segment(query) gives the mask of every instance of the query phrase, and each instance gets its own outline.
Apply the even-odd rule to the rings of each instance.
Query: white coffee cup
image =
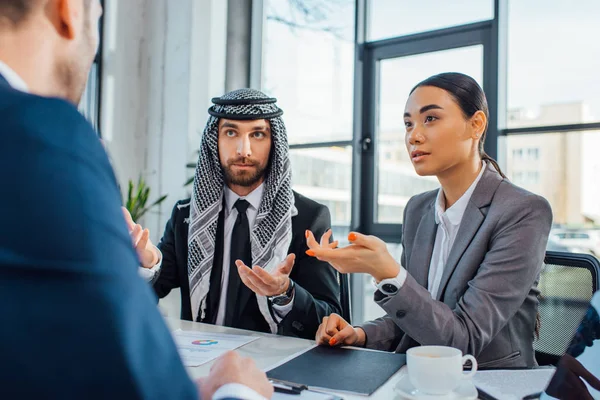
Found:
[[[473,377],[477,370],[477,361],[473,356],[469,355],[463,356],[461,351],[455,348],[443,346],[421,346],[412,348],[407,351],[407,364],[409,379],[413,386],[420,392],[426,394],[441,395],[448,394],[458,387],[462,379],[469,379]],[[467,361],[471,361],[472,365],[471,371],[467,373],[463,373],[463,366]]]

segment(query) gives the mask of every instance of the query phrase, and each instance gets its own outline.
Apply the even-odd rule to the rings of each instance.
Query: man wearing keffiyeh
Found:
[[[209,110],[210,116],[202,137],[199,158],[195,174],[192,198],[177,202],[158,247],[162,253],[161,265],[153,284],[156,294],[162,298],[174,288],[181,287],[181,318],[189,320],[313,339],[321,319],[333,312],[340,312],[338,274],[329,264],[306,256],[305,234],[308,229],[325,235],[325,242],[330,240],[330,215],[327,208],[293,191],[291,187],[291,171],[286,130],[275,100],[253,89],[239,89],[212,100],[214,104]]]

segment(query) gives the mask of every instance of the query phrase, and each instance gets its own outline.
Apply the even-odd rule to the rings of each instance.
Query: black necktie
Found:
[[[229,279],[227,291],[227,296],[226,311],[224,323],[225,326],[233,326],[237,311],[236,302],[241,282],[235,261],[239,259],[243,261],[247,266],[251,267],[252,258],[251,251],[249,221],[246,212],[250,204],[246,200],[238,199],[234,206],[237,209],[238,213],[232,232],[231,238]]]

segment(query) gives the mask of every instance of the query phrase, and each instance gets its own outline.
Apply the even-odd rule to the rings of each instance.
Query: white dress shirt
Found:
[[[219,400],[232,398],[244,400],[267,400],[257,392],[244,385],[236,383],[231,383],[223,386],[216,391],[213,396],[212,400]]]
[[[264,191],[264,183],[246,196],[239,196],[226,186],[224,190],[225,203],[224,218],[224,233],[223,260],[221,282],[221,291],[216,321],[216,325],[223,325],[225,317],[227,298],[227,291],[229,280],[231,241],[233,228],[238,215],[238,211],[234,206],[238,199],[245,199],[250,205],[246,212],[251,232],[256,220],[259,207],[261,203]],[[273,310],[279,322],[290,312],[293,307],[293,299],[289,303],[283,306],[273,305]],[[250,264],[249,267],[254,267]]]
[[[24,80],[13,70],[10,67],[0,60],[0,73],[6,80],[11,87],[15,89],[19,90],[23,92],[29,92],[28,87]]]
[[[436,299],[441,280],[447,260],[457,235],[467,206],[474,191],[486,168],[486,162],[482,160],[482,167],[477,177],[467,190],[450,208],[446,209],[445,198],[442,188],[439,189],[434,210],[436,223],[438,226],[428,274],[428,290],[433,298]]]

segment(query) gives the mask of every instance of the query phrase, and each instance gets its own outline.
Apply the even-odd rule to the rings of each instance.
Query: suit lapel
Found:
[[[0,85],[8,85],[8,83],[6,79],[0,74]]]
[[[497,189],[503,179],[489,161],[486,170],[477,185],[466,208],[461,222],[460,227],[444,268],[436,299],[440,300],[450,279],[462,256],[476,235],[485,218],[485,216],[482,210],[490,205]]]
[[[406,259],[407,270],[419,284],[426,288],[428,284],[428,277],[430,265],[437,229],[437,224],[435,223],[434,206],[435,199],[423,214],[415,235],[410,256],[410,260]]]
[[[440,301],[441,295],[460,259],[476,234],[484,219],[484,217],[477,206],[470,201],[468,204],[463,217],[460,227],[444,268],[436,299]],[[468,219],[464,217],[468,215]]]

